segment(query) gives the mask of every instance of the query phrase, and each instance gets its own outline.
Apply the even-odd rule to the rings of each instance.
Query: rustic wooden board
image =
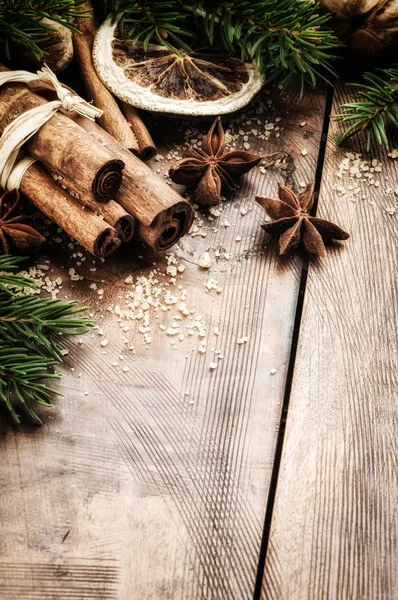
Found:
[[[182,280],[211,331],[219,321],[221,336],[209,338],[207,355],[199,355],[187,339],[175,351],[160,330],[148,351],[132,327],[128,334],[137,346],[136,356],[125,356],[126,374],[112,364],[124,350],[121,331],[115,317],[105,310],[109,303],[117,301],[125,280],[139,266],[125,256],[111,258],[93,275],[86,261],[78,270],[87,279],[71,284],[64,272],[75,265],[55,242],[50,253],[50,276],[61,275],[65,281],[63,292],[89,304],[110,342],[103,356],[97,334],[65,342],[70,351],[68,361],[74,372],[66,368],[62,388],[66,396],[46,418],[42,429],[23,427],[18,431],[3,423],[1,427],[1,533],[0,596],[6,600],[40,598],[144,599],[251,598],[254,589],[267,497],[289,355],[301,269],[299,259],[280,262],[270,248],[265,247],[261,226],[265,213],[251,200],[256,193],[273,195],[284,174],[274,169],[264,174],[256,168],[221,214],[232,223],[213,232],[214,221],[205,221],[208,237],[185,238],[176,252],[187,267]],[[289,177],[297,182],[309,180],[315,172],[325,105],[325,94],[319,90],[298,103],[297,94],[264,96],[264,101],[273,101],[266,112],[257,115],[250,128],[264,126],[265,118],[280,116],[280,138],[274,134],[260,146],[258,136],[249,135],[252,150],[267,154],[278,150],[288,153]],[[160,120],[153,132],[158,141],[166,129],[180,142],[187,126]],[[209,371],[213,348],[220,348],[225,356],[214,373]],[[201,254],[209,249],[213,263],[209,273],[197,267]],[[204,282],[210,277],[216,278],[224,293],[204,293]],[[106,291],[104,303],[88,285],[100,281]],[[214,250],[220,247],[231,255],[231,260],[215,259]],[[153,258],[149,256],[140,268],[145,274],[149,271]],[[162,155],[175,148],[169,138]],[[247,335],[247,343],[239,346],[236,339]],[[245,216],[239,215],[242,205],[249,210]],[[208,124],[193,124],[204,132]]]
[[[266,600],[367,599],[391,600],[397,597],[398,582],[397,507],[398,487],[397,404],[398,394],[397,371],[398,344],[397,327],[398,312],[397,247],[398,225],[397,197],[398,193],[398,164],[376,146],[367,154],[365,141],[358,139],[347,146],[346,151],[361,152],[364,159],[382,160],[382,173],[375,173],[375,185],[369,186],[360,182],[361,191],[355,201],[338,194],[333,187],[341,185],[355,198],[347,185],[347,179],[335,177],[345,153],[334,145],[341,125],[333,123],[329,135],[318,212],[319,216],[332,219],[352,234],[344,248],[335,248],[322,262],[311,261],[308,278],[282,457],[261,596]],[[339,87],[335,95],[334,113],[340,103],[353,97],[348,87]],[[392,147],[397,147],[396,136]]]

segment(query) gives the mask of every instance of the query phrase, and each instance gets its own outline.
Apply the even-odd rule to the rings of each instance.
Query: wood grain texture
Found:
[[[148,351],[132,325],[129,334],[138,351],[136,356],[125,355],[126,374],[112,365],[124,350],[121,328],[105,307],[118,301],[127,274],[150,271],[154,256],[139,265],[125,253],[111,258],[93,274],[88,260],[78,270],[86,280],[72,283],[65,274],[74,263],[56,243],[51,246],[50,276],[63,275],[63,294],[89,305],[110,341],[103,356],[97,334],[86,336],[81,344],[75,339],[64,340],[69,352],[65,374],[62,389],[66,396],[47,416],[42,429],[21,428],[18,432],[3,424],[0,433],[1,454],[0,549],[3,565],[0,576],[4,600],[15,599],[20,589],[15,581],[14,564],[31,572],[42,564],[48,579],[53,571],[56,588],[68,590],[63,597],[178,600],[252,598],[269,484],[291,342],[301,268],[299,258],[280,262],[265,242],[260,226],[266,216],[253,199],[256,193],[273,195],[283,175],[275,169],[263,174],[256,168],[245,180],[240,190],[224,207],[222,216],[231,222],[230,228],[205,220],[208,237],[184,237],[176,251],[187,268],[182,280],[211,333],[219,321],[221,336],[209,335],[208,352],[203,357],[187,338],[176,351],[157,328]],[[276,107],[256,116],[262,127],[266,118],[281,117],[282,133],[260,146],[258,138],[249,134],[252,151],[286,151],[292,179],[298,182],[314,176],[325,104],[325,93],[318,91],[299,104],[296,93],[283,97],[265,95]],[[186,124],[161,118],[153,128],[165,157],[182,139]],[[56,571],[59,563],[72,573],[89,565],[84,585],[68,584]],[[25,580],[25,598],[39,597],[45,586],[38,577]],[[214,373],[209,370],[212,346],[220,349],[225,356]],[[203,284],[212,276],[224,290],[222,294],[205,294]],[[197,266],[204,251],[210,251],[213,263],[209,274]],[[96,281],[107,291],[103,303],[89,286]],[[93,567],[108,569],[102,592],[98,595],[98,581],[106,575]],[[218,247],[231,255],[230,261],[214,256]],[[249,338],[243,347],[236,343],[241,335]],[[195,123],[204,133],[209,124]],[[242,205],[249,210],[244,217],[239,213]],[[309,155],[300,155],[304,146]]]
[[[338,223],[352,235],[343,247],[335,247],[324,260],[310,263],[283,451],[273,516],[262,594],[263,600],[338,600],[392,600],[397,598],[398,582],[397,502],[398,486],[397,400],[398,396],[397,364],[398,352],[397,212],[385,209],[396,207],[398,190],[398,163],[387,157],[387,153],[375,147],[367,154],[365,139],[358,138],[343,150],[336,148],[335,141],[341,125],[333,123],[329,135],[318,210],[318,215]],[[356,202],[336,193],[335,185],[348,186],[346,179],[340,180],[335,175],[346,151],[361,152],[364,159],[377,159],[383,162],[382,172],[374,174],[380,185],[368,186],[360,182],[361,191]],[[341,102],[352,101],[352,89],[342,86],[335,93],[333,113]],[[397,147],[396,135],[391,147]]]

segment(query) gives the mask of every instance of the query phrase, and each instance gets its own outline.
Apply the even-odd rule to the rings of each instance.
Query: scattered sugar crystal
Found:
[[[211,207],[209,211],[211,215],[215,217],[219,217],[220,216],[222,211],[219,208]]]
[[[174,277],[177,275],[177,267],[173,265],[167,267],[167,273]]]
[[[205,269],[209,269],[211,267],[211,263],[210,256],[208,252],[205,252],[199,261],[199,266]]]
[[[217,290],[218,286],[218,285],[217,281],[213,279],[209,279],[208,281],[204,283],[207,293],[208,292],[213,289]]]
[[[366,199],[366,195],[363,194],[363,185],[379,187],[380,185],[379,175],[382,171],[384,165],[376,159],[369,160],[363,159],[360,153],[347,152],[344,156],[339,165],[338,170],[335,175],[339,179],[344,181],[344,185],[340,184],[333,186],[340,196],[344,196],[354,202],[358,198]]]

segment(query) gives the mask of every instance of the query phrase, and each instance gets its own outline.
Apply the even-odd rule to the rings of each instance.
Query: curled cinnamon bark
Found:
[[[73,190],[88,201],[106,202],[116,195],[122,180],[123,161],[114,155],[112,151],[102,144],[98,143],[65,114],[59,112],[47,121],[41,128],[25,145],[26,150],[33,156],[64,177],[69,188]],[[8,83],[0,88],[0,134],[6,126],[21,114],[32,108],[43,104],[47,101],[29,90],[25,84],[15,83]],[[0,71],[8,70],[0,64]]]
[[[184,234],[189,217],[184,206],[179,211],[177,207],[173,207],[169,215],[164,216],[159,223],[156,222],[149,226],[145,226],[141,224],[138,225],[138,233],[142,240],[157,253],[165,251],[173,246]]]
[[[98,204],[93,208],[94,212],[104,219],[104,221],[116,229],[118,236],[122,242],[129,242],[133,237],[135,229],[135,220],[133,216],[129,214],[115,201],[112,200],[107,203],[99,205]]]
[[[134,153],[139,154],[140,152],[139,144],[134,132],[129,125],[121,111],[116,100],[99,78],[95,69],[92,58],[92,48],[97,29],[93,13],[91,13],[91,17],[87,15],[83,18],[79,18],[75,19],[75,24],[80,33],[73,33],[73,42],[75,53],[75,59],[78,65],[83,83],[87,93],[89,101],[93,101],[94,105],[103,110],[103,114],[99,119],[100,125],[111,135],[124,146]],[[92,11],[92,5],[90,1],[86,1],[82,7],[84,11]]]
[[[133,216],[129,214],[116,202],[113,199],[106,203],[99,203],[85,202],[83,198],[76,198],[81,205],[85,208],[92,212],[115,229],[121,242],[129,242],[133,237],[135,229],[135,220]],[[62,181],[62,186],[73,198],[73,191],[70,190],[65,183],[65,178]]]
[[[96,176],[93,178],[92,189],[91,187],[95,199],[101,202],[109,202],[116,194],[121,185],[123,162],[121,161],[117,164],[114,159],[104,164],[97,172]],[[85,168],[84,164],[83,168]]]
[[[187,202],[175,191],[155,174],[151,169],[118,143],[98,125],[76,115],[75,121],[91,133],[92,137],[103,144],[125,163],[125,168],[123,172],[123,180],[119,191],[115,199],[129,214],[133,215],[137,222],[137,234],[156,252],[167,250],[189,231],[193,218],[193,210],[191,205]]]
[[[91,211],[83,206],[58,185],[39,163],[34,163],[26,171],[21,181],[20,190],[36,207],[50,219],[58,224],[65,231],[96,257],[106,257],[113,253],[121,244],[116,229]]]
[[[139,149],[138,153],[135,152],[141,160],[146,161],[151,159],[156,153],[156,146],[147,128],[137,110],[132,106],[123,102],[121,103],[123,112],[128,122],[131,126],[133,132],[137,140]]]

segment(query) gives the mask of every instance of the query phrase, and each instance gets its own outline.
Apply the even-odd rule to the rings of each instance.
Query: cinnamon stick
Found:
[[[111,150],[102,144],[98,143],[66,115],[59,112],[46,122],[40,129],[25,145],[28,152],[65,178],[69,187],[88,200],[93,201],[106,202],[115,196],[120,186],[122,178],[123,161],[114,155]],[[44,104],[45,100],[28,89],[25,84],[15,83],[8,83],[0,88],[0,132],[19,115],[34,107]],[[0,71],[8,70],[0,64]]]
[[[103,144],[125,163],[122,183],[115,200],[130,214],[134,216],[137,222],[137,234],[156,252],[167,250],[189,231],[193,218],[193,211],[192,206],[167,184],[163,181],[146,165],[130,153],[100,127],[94,123],[80,117],[76,115],[75,120],[92,134],[92,138]]]
[[[125,116],[133,131],[138,143],[139,151],[138,155],[141,160],[146,161],[152,158],[156,153],[156,146],[148,130],[136,108],[124,102],[121,102],[122,109]]]
[[[50,219],[55,222],[72,237],[96,257],[106,257],[113,253],[121,244],[116,230],[105,221],[83,206],[60,187],[37,161],[27,169],[21,180],[20,190],[36,207]]]
[[[134,153],[139,154],[140,150],[138,141],[135,135],[121,111],[116,100],[99,78],[95,69],[92,58],[92,49],[97,29],[93,12],[90,16],[75,19],[75,24],[81,33],[73,33],[73,41],[75,53],[75,57],[89,100],[93,100],[94,105],[103,110],[103,114],[99,119],[100,125],[111,135],[124,146]],[[92,6],[91,1],[87,0],[82,7],[84,11],[92,10]]]
[[[164,219],[162,223],[155,223],[149,226],[140,225],[138,230],[141,238],[146,244],[157,252],[159,252],[167,250],[179,240],[181,236],[181,219],[176,217],[175,211],[171,211],[169,215]],[[186,215],[182,215],[183,219]]]
[[[122,207],[122,206],[113,200],[110,200],[109,202],[91,207],[95,214],[99,215],[104,221],[116,229],[118,236],[122,242],[128,242],[133,238],[135,227],[135,220],[133,216],[127,213]]]
[[[79,203],[83,205],[83,208],[87,208],[100,218],[115,229],[121,242],[128,242],[133,238],[135,227],[135,221],[134,217],[126,212],[118,203],[113,200],[111,200],[106,203],[99,203],[85,202],[84,198],[77,198],[73,191],[69,189],[65,183],[65,179],[62,179],[61,187],[67,190],[68,194],[77,199]]]

